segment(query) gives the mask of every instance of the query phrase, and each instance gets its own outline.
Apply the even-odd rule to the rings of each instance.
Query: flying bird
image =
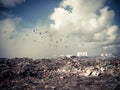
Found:
[[[55,42],[58,43],[58,41]]]
[[[29,36],[27,33],[26,36]]]
[[[61,37],[60,40],[61,41],[62,41]]]
[[[45,33],[48,33],[48,31],[45,31]]]
[[[66,48],[69,46],[65,45],[65,49]]]
[[[33,41],[36,42],[36,40]]]
[[[69,36],[66,37],[69,38]]]

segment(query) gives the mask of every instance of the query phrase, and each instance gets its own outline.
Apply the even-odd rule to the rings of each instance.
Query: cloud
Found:
[[[0,21],[0,28],[1,26],[0,31],[0,56],[9,55],[5,53],[9,53],[13,50],[11,50],[10,51],[8,50],[14,48],[10,46],[10,43],[13,43],[11,41],[13,40],[11,40],[13,37],[13,35],[16,31],[16,27],[18,23],[19,23],[21,19],[19,18],[7,18],[5,19]]]
[[[102,53],[111,53],[115,55],[119,54],[120,44],[120,37],[118,32],[119,30],[118,26],[113,24],[115,14],[113,10],[110,10],[110,8],[106,6],[103,6],[105,0],[90,0],[92,1],[86,0],[75,0],[77,1],[71,0],[63,0],[58,7],[54,9],[54,11],[50,16],[50,20],[51,20],[55,23],[51,23],[49,27],[47,25],[40,22],[37,22],[35,26],[32,28],[24,28],[21,24],[23,19],[15,17],[7,18],[1,21],[0,22],[0,51],[0,57],[23,57],[40,58],[44,58],[56,56],[65,55],[69,54],[74,55],[79,51],[87,51],[89,56],[94,56],[99,55]]]
[[[1,29],[0,27],[0,32],[3,36],[4,35],[8,36],[13,32],[16,30],[16,24],[20,22],[22,20],[19,18],[10,19],[12,18],[7,18],[5,19],[1,21],[0,20],[0,25]],[[6,35],[6,34],[7,34],[8,35]]]
[[[40,45],[38,42],[39,37],[39,33],[37,34],[33,32],[34,28],[30,29],[32,28],[24,28],[22,27],[18,28],[18,25],[20,25],[21,19],[22,18],[17,18],[13,17],[15,18],[7,18],[4,20],[0,21],[0,28],[1,26],[0,31],[0,52],[1,50],[0,55],[0,57],[33,57],[33,59],[36,55],[36,57],[39,56],[40,52],[43,52],[44,54],[44,51],[38,51],[42,48],[39,49],[39,45]],[[43,48],[42,50],[44,50]]]
[[[72,41],[74,42],[78,42],[79,47],[80,46],[79,44],[80,42],[84,43],[84,48],[83,46],[77,49],[80,50],[84,50],[89,51],[89,53],[93,52],[94,54],[96,53],[101,53],[103,47],[106,46],[110,46],[108,45],[116,43],[114,42],[117,38],[118,34],[117,35],[118,30],[118,26],[113,23],[114,18],[115,14],[113,10],[110,10],[108,6],[103,6],[105,0],[90,0],[92,1],[86,0],[75,0],[77,1],[71,0],[63,0],[63,2],[61,2],[59,7],[54,9],[54,13],[52,13],[51,17],[50,15],[50,19],[54,21],[53,25],[52,23],[51,25],[51,29],[55,30],[64,34],[66,33],[69,34],[73,35],[73,38],[77,37],[76,41]],[[97,48],[98,50],[97,52],[96,50]],[[89,41],[90,42],[92,43],[88,43]],[[88,45],[88,44],[89,44],[89,48]],[[94,52],[95,50],[95,53]]]
[[[18,4],[19,4],[26,1],[27,0],[0,0],[0,4],[1,4],[5,7],[15,7],[17,3]]]
[[[18,27],[22,21],[21,18],[17,18],[13,17],[15,18],[8,18],[4,20],[0,21],[0,27],[1,25],[0,32],[0,57],[6,57],[10,58],[15,57],[24,57],[39,58],[52,57],[56,55],[58,56],[59,55],[64,51],[65,47],[63,43],[66,41],[62,41],[58,44],[63,44],[59,46],[57,45],[60,39],[62,40],[64,38],[60,38],[60,36],[55,35],[54,36],[55,32],[50,31],[48,26],[45,25],[38,22],[33,28],[29,28],[19,27],[18,29]],[[63,49],[63,50],[61,49],[62,47]],[[58,48],[59,47],[61,48]]]

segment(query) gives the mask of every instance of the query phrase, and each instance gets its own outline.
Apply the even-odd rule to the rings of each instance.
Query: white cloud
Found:
[[[109,10],[109,7],[105,7],[103,6],[104,2],[104,0],[90,0],[92,1],[86,0],[63,0],[58,8],[55,8],[53,13],[50,15],[50,19],[54,21],[54,23],[50,24],[50,27],[45,25],[46,24],[41,24],[38,22],[35,27],[31,28],[23,28],[22,26],[18,28],[18,25],[20,25],[21,19],[19,18],[10,18],[0,21],[0,51],[2,51],[2,53],[0,53],[0,57],[30,57],[35,58],[46,57],[51,57],[55,55],[59,56],[60,55],[64,55],[68,54],[68,55],[72,54],[75,55],[79,51],[87,51],[89,56],[90,55],[100,55],[100,53],[106,52],[110,52],[114,54],[118,53],[118,49],[120,45],[115,44],[119,42],[120,38],[118,34],[117,35],[118,30],[118,26],[117,26],[113,24],[114,16],[115,14],[113,10]]]
[[[90,51],[90,52],[94,52],[96,50],[96,46],[98,50],[96,53],[100,53],[102,50],[101,48],[107,45],[111,44],[115,43],[114,42],[117,38],[118,27],[117,26],[113,24],[114,16],[114,11],[109,9],[109,7],[103,5],[105,1],[106,0],[90,0],[92,1],[86,0],[75,0],[77,1],[71,0],[63,0],[63,2],[61,2],[59,7],[57,9],[56,7],[53,14],[52,12],[50,19],[54,21],[53,25],[52,23],[51,25],[51,29],[57,30],[60,33],[64,33],[62,34],[68,33],[66,34],[71,34],[75,37],[78,38],[73,42],[78,42],[78,46],[80,41],[81,42],[84,43],[84,47],[78,49],[81,50],[88,50],[92,47]],[[91,42],[94,44],[89,43],[87,42]],[[88,45],[89,44],[90,47],[89,48]],[[82,40],[79,40],[80,39]]]
[[[54,36],[55,32],[49,31],[49,27],[45,25],[38,23],[37,23],[35,27],[31,28],[24,28],[22,27],[18,28],[18,24],[19,26],[20,24],[21,19],[19,18],[10,18],[0,21],[0,27],[1,25],[0,32],[0,57],[23,57],[40,58],[51,57],[55,55],[59,55],[63,52],[65,48],[63,43],[66,41],[64,41],[58,44],[63,44],[61,45],[57,45],[58,39],[64,39],[59,37],[61,36],[55,35]],[[61,48],[58,48],[59,47]]]
[[[6,7],[13,7],[17,5],[15,4],[19,4],[26,1],[27,0],[0,0],[0,4],[1,4]]]
[[[0,37],[4,37],[9,38],[14,31],[16,30],[16,25],[22,20],[19,18],[13,18],[15,19],[9,18],[7,18],[1,21],[0,22],[0,28],[1,26],[0,31],[0,35],[1,33]]]
[[[33,57],[33,58],[35,57],[42,56],[41,53],[45,54],[44,53],[45,48],[43,47],[39,47],[40,45],[38,41],[40,41],[37,39],[40,39],[39,33],[37,34],[33,32],[33,29],[28,28],[26,29],[21,27],[20,29],[22,29],[22,31],[16,30],[18,29],[17,27],[21,20],[18,18],[10,18],[0,21],[0,48],[1,54],[0,52],[0,57]],[[42,41],[43,43],[43,40],[39,40]],[[44,45],[44,44],[45,43],[41,44]]]

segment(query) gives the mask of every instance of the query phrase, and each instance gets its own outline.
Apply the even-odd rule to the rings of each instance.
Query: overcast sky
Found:
[[[96,56],[101,54],[102,53],[110,53],[114,55],[119,55],[120,53],[119,51],[120,47],[120,1],[118,0],[0,0],[0,57],[20,57],[41,58],[45,58],[63,55],[76,55],[77,51],[85,52],[83,51],[88,52],[89,57],[90,56]]]

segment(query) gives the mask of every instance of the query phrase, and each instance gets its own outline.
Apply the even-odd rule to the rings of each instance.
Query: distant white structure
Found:
[[[103,54],[99,55],[103,57],[105,55]]]
[[[110,53],[103,53],[99,56],[105,57],[109,57],[113,55]]]
[[[80,52],[77,52],[77,56],[79,57],[80,56]]]
[[[85,50],[85,52],[77,52],[77,55],[78,57],[83,56],[88,56],[88,54]]]

